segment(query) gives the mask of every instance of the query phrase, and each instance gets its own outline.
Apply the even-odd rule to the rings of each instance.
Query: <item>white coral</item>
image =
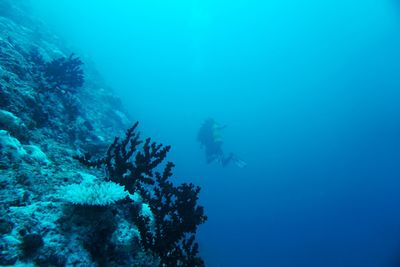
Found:
[[[87,183],[75,184],[69,185],[61,188],[59,194],[61,198],[70,203],[77,205],[104,206],[112,204],[127,197],[129,194],[124,187],[115,183],[111,182],[100,182],[102,183],[91,184]]]

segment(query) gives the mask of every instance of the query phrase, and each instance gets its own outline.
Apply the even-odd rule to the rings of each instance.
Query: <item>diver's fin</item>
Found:
[[[235,159],[234,162],[237,167],[242,168],[246,167],[247,165],[248,164],[244,161],[240,159]]]
[[[239,158],[239,157],[232,153],[231,154],[231,158],[233,162],[237,167],[242,168],[246,167],[247,165],[247,163],[243,160]]]

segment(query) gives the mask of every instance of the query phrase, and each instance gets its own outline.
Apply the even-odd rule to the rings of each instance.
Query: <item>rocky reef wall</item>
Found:
[[[30,16],[28,2],[21,0],[0,0],[0,266],[169,266],[164,262],[179,266],[203,266],[204,262],[197,256],[198,246],[193,239],[197,226],[206,220],[202,207],[198,207],[196,203],[200,189],[190,185],[175,187],[167,180],[172,174],[172,163],[167,163],[164,172],[155,170],[163,161],[168,151],[152,142],[148,139],[140,151],[132,142],[142,143],[140,139],[132,140],[129,135],[122,143],[113,137],[122,135],[132,125],[132,120],[123,108],[119,99],[104,82],[89,59],[75,53],[56,35],[49,31],[43,23]],[[162,197],[175,197],[182,202],[161,207]],[[175,217],[174,228],[169,227],[169,218],[179,207],[179,217]],[[106,160],[90,165],[89,155],[94,158],[106,155]],[[125,149],[124,160],[118,159],[120,151],[115,150],[118,144]],[[144,180],[147,185],[158,185],[152,192],[139,182]],[[119,170],[120,178],[110,177],[110,170]],[[161,245],[155,241],[163,239],[172,240],[168,244]],[[129,174],[132,179],[128,186],[122,179]],[[190,229],[181,228],[189,218],[191,222]],[[136,176],[131,176],[134,161]],[[181,204],[191,202],[184,210]],[[164,192],[164,196],[156,194],[157,190]],[[164,213],[154,212],[164,207]],[[193,213],[190,219],[186,210]],[[167,230],[174,234],[166,235]],[[190,231],[191,237],[185,240]]]

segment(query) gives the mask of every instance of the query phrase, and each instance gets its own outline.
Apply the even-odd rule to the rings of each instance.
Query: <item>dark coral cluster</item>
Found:
[[[171,147],[156,143],[147,138],[144,142],[139,139],[139,133],[135,131],[138,124],[137,123],[127,131],[125,139],[116,138],[108,150],[105,157],[93,161],[88,154],[76,157],[80,162],[89,167],[104,168],[107,174],[107,179],[124,186],[131,193],[139,193],[145,203],[149,205],[154,217],[153,221],[148,217],[141,214],[139,205],[134,205],[130,207],[131,218],[140,231],[140,243],[144,249],[159,257],[161,266],[204,266],[204,262],[198,255],[198,245],[195,241],[195,236],[198,226],[207,220],[203,207],[197,204],[200,188],[186,183],[176,186],[168,179],[172,176],[172,170],[175,165],[171,162],[167,163],[162,173],[156,170],[165,159]]]
[[[83,71],[81,67],[83,63],[78,56],[77,58],[73,53],[68,58],[62,57],[55,59],[50,62],[46,63],[45,70],[44,74],[48,83],[56,88],[64,89],[65,88],[73,90],[82,86],[84,82],[84,75]]]
[[[107,179],[122,185],[125,186],[126,190],[133,194],[141,184],[154,184],[154,175],[153,170],[165,159],[167,154],[170,149],[170,146],[163,146],[154,142],[149,138],[145,141],[142,150],[138,150],[138,146],[144,142],[139,139],[139,133],[135,131],[139,123],[135,123],[126,133],[125,139],[121,140],[117,137],[108,149],[105,157],[92,161],[90,155],[88,154],[76,157],[80,162],[87,166],[100,168],[100,167],[104,166],[107,173]]]
[[[173,163],[168,162],[162,174],[156,172],[154,185],[151,191],[143,187],[139,189],[144,199],[149,205],[154,214],[154,230],[149,218],[141,215],[137,208],[132,208],[132,213],[134,220],[140,231],[141,237],[141,243],[146,250],[149,250],[160,257],[160,266],[204,266],[204,262],[198,255],[198,245],[195,241],[195,236],[198,225],[204,223],[207,218],[204,214],[204,210],[202,206],[197,206],[198,195],[201,189],[191,184],[185,184],[175,187],[169,180],[172,174]]]
[[[54,59],[47,63],[43,58],[43,57],[37,49],[33,48],[30,52],[29,56],[31,60],[34,64],[34,68],[32,69],[32,73],[35,79],[40,86],[45,89],[53,89],[64,90],[70,92],[74,92],[78,88],[82,87],[84,83],[84,72],[82,68],[83,63],[81,59],[72,53],[69,57],[61,57]]]

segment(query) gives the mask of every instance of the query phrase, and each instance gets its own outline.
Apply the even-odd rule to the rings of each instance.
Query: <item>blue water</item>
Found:
[[[124,1],[34,0],[35,12],[81,53],[90,57],[106,80],[122,98],[125,106],[141,124],[142,133],[173,147],[170,157],[176,164],[175,175],[177,182],[190,181],[202,186],[201,199],[210,220],[201,227],[198,237],[207,266],[338,267],[355,267],[400,266],[400,2],[393,0],[308,0],[304,1],[288,0],[226,0]],[[228,126],[223,132],[225,150],[235,152],[248,163],[247,168],[241,169],[231,166],[223,168],[217,164],[207,165],[202,151],[196,140],[197,129],[208,116]]]

